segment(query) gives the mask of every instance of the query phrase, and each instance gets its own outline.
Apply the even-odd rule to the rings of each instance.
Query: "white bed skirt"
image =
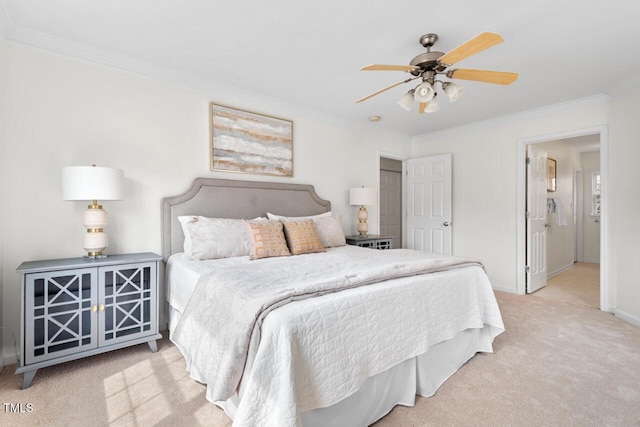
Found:
[[[478,352],[492,352],[491,326],[486,325],[483,329],[468,329],[457,334],[454,338],[432,346],[427,353],[405,361],[388,370],[367,379],[356,393],[329,407],[308,411],[301,414],[301,422],[303,427],[358,426],[367,426],[378,420],[390,412],[395,405],[414,406],[416,395],[428,397],[433,396],[439,387],[465,363]],[[240,399],[237,394],[224,402],[215,402],[230,418],[234,418]]]

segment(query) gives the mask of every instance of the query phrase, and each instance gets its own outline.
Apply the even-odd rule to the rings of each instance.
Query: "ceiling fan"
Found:
[[[418,79],[423,79],[420,84],[406,93],[398,102],[399,105],[409,111],[414,100],[419,101],[419,114],[436,111],[440,108],[437,96],[436,83],[440,83],[450,102],[454,102],[463,94],[464,88],[449,82],[436,79],[438,75],[443,75],[450,79],[468,80],[495,84],[508,85],[514,82],[518,78],[518,73],[472,69],[447,69],[452,65],[466,58],[505,41],[499,34],[484,32],[446,53],[430,50],[438,39],[437,34],[429,33],[420,37],[419,42],[427,51],[413,58],[409,65],[385,65],[375,64],[364,66],[360,70],[393,71],[402,71],[409,72],[412,77],[385,87],[356,101],[356,103],[361,102],[399,85]]]

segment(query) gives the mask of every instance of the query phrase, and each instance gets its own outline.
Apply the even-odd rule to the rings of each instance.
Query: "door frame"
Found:
[[[525,162],[527,145],[536,143],[581,136],[599,134],[600,140],[600,170],[602,181],[601,187],[602,191],[601,201],[602,205],[600,237],[600,310],[613,313],[614,304],[614,285],[607,282],[608,260],[607,254],[608,242],[608,215],[609,211],[608,196],[608,129],[606,125],[598,126],[571,130],[518,139],[517,144],[517,173],[516,180],[517,192],[516,223],[516,285],[517,293],[523,296],[526,292],[525,266],[526,256],[526,222],[525,218],[526,172]]]
[[[403,217],[402,226],[402,235],[403,247],[406,247],[406,211],[407,213],[406,204],[406,162],[409,158],[409,157],[395,153],[383,151],[377,151],[376,166],[376,181],[377,185],[376,190],[378,195],[377,202],[375,207],[378,220],[378,230],[380,230],[380,196],[379,198],[380,190],[380,158],[387,158],[400,161],[402,162],[401,182],[402,188],[401,196],[402,200],[401,199],[402,219]]]

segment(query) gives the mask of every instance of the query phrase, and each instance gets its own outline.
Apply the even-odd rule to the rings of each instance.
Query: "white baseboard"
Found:
[[[509,288],[498,285],[496,285],[492,284],[492,289],[495,291],[505,292],[506,293],[517,294],[517,289],[515,288]]]
[[[637,327],[640,327],[640,317],[635,316],[624,312],[619,310],[615,310],[615,316]]]
[[[2,339],[4,340],[3,344],[4,344],[0,352],[0,367],[9,366],[7,365],[17,364],[18,360],[17,355],[17,346],[16,337],[10,328],[2,327]]]
[[[5,366],[16,364],[18,362],[15,350],[14,348],[4,348],[4,354],[0,354],[0,366],[4,367]]]
[[[580,262],[589,263],[600,264],[600,259],[598,258],[584,258],[578,261]]]
[[[552,278],[573,268],[574,264],[575,263],[571,263],[556,269],[555,271],[547,273],[547,280],[551,279]]]

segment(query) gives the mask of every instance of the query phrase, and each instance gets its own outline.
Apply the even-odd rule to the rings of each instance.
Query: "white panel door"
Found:
[[[546,251],[547,237],[546,219],[547,159],[547,153],[531,143],[528,147],[527,184],[527,204],[526,208],[527,216],[527,245],[526,264],[528,268],[526,276],[527,288],[528,293],[534,292],[546,285],[547,269]]]
[[[441,254],[452,255],[452,228],[451,224],[452,210],[452,154],[440,155],[408,160],[407,165],[407,248]]]

